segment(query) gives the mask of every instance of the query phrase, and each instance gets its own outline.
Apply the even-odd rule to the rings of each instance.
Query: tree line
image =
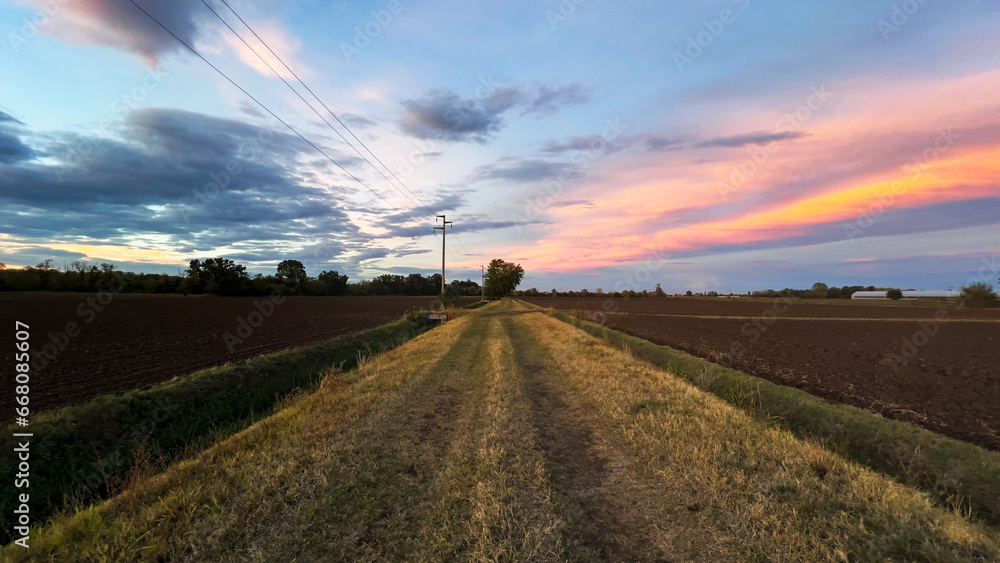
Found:
[[[775,290],[771,289],[751,292],[751,295],[755,297],[788,297],[811,298],[826,298],[835,299],[839,298],[850,299],[857,291],[887,291],[894,288],[870,286],[861,286],[859,285],[839,287],[835,286],[830,287],[821,282],[817,282],[809,289],[796,289],[786,288],[782,290]]]
[[[349,277],[334,270],[326,270],[313,277],[308,275],[302,261],[286,260],[279,263],[274,274],[258,274],[251,276],[245,266],[227,258],[193,259],[182,275],[137,273],[119,270],[113,263],[94,265],[78,261],[61,269],[53,267],[51,259],[28,268],[7,268],[0,262],[0,291],[40,291],[93,292],[110,290],[127,293],[170,294],[211,294],[227,296],[249,296],[264,295],[279,291],[284,294],[322,296],[408,295],[417,296],[437,296],[441,291],[441,274],[428,276],[418,273],[406,275],[386,274],[350,283]],[[480,285],[470,280],[453,280],[445,289],[452,296],[480,295]]]

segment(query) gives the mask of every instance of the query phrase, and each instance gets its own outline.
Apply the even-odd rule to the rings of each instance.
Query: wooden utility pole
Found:
[[[441,293],[442,299],[444,299],[445,289],[445,252],[446,254],[445,240],[446,226],[453,223],[445,220],[447,216],[443,215],[437,215],[436,221],[441,218],[443,224],[439,227],[435,225],[434,230],[442,230],[442,266]]]

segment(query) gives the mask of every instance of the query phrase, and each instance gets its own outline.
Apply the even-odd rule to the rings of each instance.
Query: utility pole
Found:
[[[481,292],[481,301],[485,301],[485,266],[481,266],[482,279]]]
[[[437,215],[435,220],[441,219],[443,224],[439,227],[435,225],[434,230],[442,230],[442,268],[441,291],[441,296],[444,300],[445,288],[445,254],[446,250],[445,243],[446,226],[453,223],[445,220],[447,216],[443,215]]]

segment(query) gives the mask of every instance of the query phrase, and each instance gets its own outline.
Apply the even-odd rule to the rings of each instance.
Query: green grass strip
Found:
[[[694,356],[604,327],[567,313],[549,311],[552,317],[568,323],[631,353],[635,357],[667,370],[734,405],[751,411],[801,438],[815,441],[850,460],[879,471],[899,481],[924,491],[946,506],[972,512],[973,516],[994,525],[1000,524],[1000,454],[971,444],[939,435],[912,424],[885,418],[865,410],[820,398],[798,389],[784,386],[703,360]]]
[[[82,506],[119,491],[137,471],[160,468],[174,460],[206,448],[216,441],[247,427],[280,406],[281,398],[299,390],[311,390],[331,368],[354,369],[360,358],[391,349],[425,331],[427,327],[403,320],[360,332],[339,336],[324,342],[264,355],[243,362],[210,368],[142,390],[97,397],[81,404],[39,413],[31,421],[30,488],[15,489],[16,455],[0,455],[0,475],[9,476],[0,482],[0,511],[5,522],[13,513],[18,493],[29,492],[32,524],[41,523],[57,511]],[[10,454],[17,445],[11,433],[24,430],[8,425],[0,439],[0,449]],[[12,541],[12,524],[0,527],[0,546]]]

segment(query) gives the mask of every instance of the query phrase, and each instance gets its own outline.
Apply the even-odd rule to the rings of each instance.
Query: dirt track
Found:
[[[289,297],[271,309],[268,297],[242,298],[118,295],[104,306],[91,294],[39,294],[31,295],[5,294],[0,301],[0,325],[12,328],[15,320],[29,323],[34,364],[30,398],[35,411],[78,403],[98,395],[124,392],[212,366],[304,344],[398,320],[405,310],[415,306],[426,309],[432,297]],[[13,373],[13,328],[1,333],[4,390],[9,387],[8,374]],[[11,421],[13,400],[9,392],[0,394],[0,420]],[[80,331],[76,337],[66,334],[68,323],[75,323]],[[46,362],[43,352],[55,357]]]
[[[124,496],[35,531],[31,552],[14,547],[0,548],[0,559],[15,561],[117,559],[143,561],[257,560],[264,561],[833,561],[998,560],[1000,545],[994,531],[964,519],[948,507],[929,505],[926,495],[799,439],[579,330],[511,299],[469,313],[367,362],[354,372],[328,377],[315,392],[298,397],[282,411],[158,475],[137,481]]]
[[[967,309],[956,311],[945,305],[949,320],[934,329],[932,321],[942,306],[791,303],[785,309],[768,300],[634,299],[614,302],[618,310],[604,317],[606,326],[662,344],[827,398],[878,412],[888,417],[913,422],[939,433],[1000,451],[1000,309]],[[603,310],[606,299],[536,298],[529,302],[564,309]],[[905,341],[923,343],[926,334],[926,344],[909,348]],[[923,318],[926,330],[919,323]]]

